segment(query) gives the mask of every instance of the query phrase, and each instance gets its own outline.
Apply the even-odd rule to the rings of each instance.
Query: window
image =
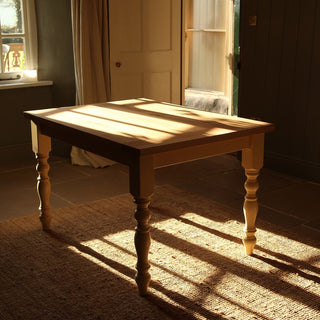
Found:
[[[232,93],[232,63],[233,41],[233,0],[186,0],[185,23],[185,78],[186,100],[192,98],[196,95],[205,95],[210,100],[218,100],[223,104],[228,106],[228,113],[231,113]]]
[[[0,0],[0,27],[1,31],[0,38],[0,54],[1,58],[0,71],[0,84],[6,81],[37,80],[37,45],[34,0]]]

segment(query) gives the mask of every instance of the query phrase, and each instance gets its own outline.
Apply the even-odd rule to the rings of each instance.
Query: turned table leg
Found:
[[[38,173],[37,182],[37,192],[39,197],[40,205],[39,207],[40,213],[39,217],[44,231],[48,231],[50,228],[51,215],[50,202],[50,195],[51,187],[49,178],[48,174],[49,168],[48,160],[51,149],[51,138],[42,134],[37,126],[31,121],[32,142],[33,148],[37,160],[37,164],[36,169]]]
[[[135,278],[138,288],[139,293],[142,297],[147,294],[148,288],[151,278],[149,271],[150,267],[148,257],[151,240],[149,222],[151,214],[149,209],[150,199],[153,191],[154,179],[153,159],[149,156],[135,158],[130,166],[130,191],[134,198],[134,202],[136,203],[135,218],[137,221],[137,225],[135,229],[135,236],[134,238],[137,255],[137,261],[136,268],[137,272]]]
[[[136,266],[137,272],[135,279],[139,289],[139,294],[143,296],[147,293],[148,288],[151,278],[149,271],[150,265],[148,259],[149,250],[151,241],[150,231],[150,227],[148,223],[151,215],[148,207],[150,203],[150,198],[135,198],[134,200],[137,205],[137,208],[135,212],[135,217],[137,221],[137,225],[135,229],[135,244],[137,255],[137,262]]]
[[[243,238],[243,242],[245,247],[245,251],[247,255],[252,255],[254,247],[256,243],[256,239],[255,234],[256,230],[255,223],[258,211],[258,204],[256,194],[257,189],[258,191],[258,185],[257,178],[260,170],[245,170],[247,178],[245,185],[246,193],[243,208],[245,219],[245,228],[244,226],[245,237]]]
[[[255,233],[256,231],[255,223],[258,211],[258,202],[256,194],[259,186],[257,179],[261,168],[263,164],[264,146],[264,135],[262,134],[252,136],[251,147],[246,149],[242,150],[242,165],[244,168],[247,179],[245,183],[246,194],[244,202],[243,209],[245,220],[245,225],[244,229],[245,235],[243,239],[246,254],[250,256],[253,252],[256,241]]]

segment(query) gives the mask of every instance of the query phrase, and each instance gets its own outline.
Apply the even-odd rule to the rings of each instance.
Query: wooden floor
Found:
[[[282,225],[290,228],[299,226],[300,231],[319,238],[320,234],[320,215],[319,206],[320,184],[315,183],[279,173],[267,169],[263,169],[259,179],[260,185],[258,196],[260,204],[258,218]],[[225,155],[201,160],[156,170],[156,185],[169,184],[201,195],[235,208],[241,211],[244,193],[244,173],[237,158],[232,155]],[[89,202],[128,192],[128,175],[126,167],[117,164],[108,168],[98,169],[81,166],[72,166],[69,159],[60,157],[52,157],[50,161],[50,175],[52,187],[51,196],[52,207],[56,208]],[[31,159],[17,163],[0,165],[0,221],[30,214],[37,212],[38,202],[36,191],[36,180],[35,161]]]

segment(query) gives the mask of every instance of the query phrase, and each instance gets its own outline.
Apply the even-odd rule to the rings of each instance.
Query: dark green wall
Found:
[[[30,125],[24,117],[23,115],[23,111],[52,106],[52,94],[51,87],[45,86],[46,87],[11,89],[0,90],[0,110],[1,114],[0,121],[1,132],[0,137],[0,163],[6,163],[15,161],[19,158],[32,158],[33,156],[30,137]]]
[[[75,105],[75,100],[74,67],[73,62],[72,32],[71,15],[71,1],[67,0],[36,0],[36,4],[38,31],[39,76],[39,80],[53,80],[53,102],[55,106]]]
[[[67,0],[36,0],[36,5],[38,32],[38,48],[39,70],[39,80],[53,80],[52,95],[53,93],[53,105],[58,107],[63,106],[75,105],[75,92],[74,71],[73,56],[72,33],[71,8],[71,1]],[[53,141],[53,154],[68,156],[71,147],[59,141]]]
[[[0,108],[1,112],[0,123],[1,132],[0,137],[0,162],[9,162],[17,158],[30,158],[34,156],[31,151],[30,130],[29,122],[23,117],[23,111],[26,110],[45,108],[53,106],[61,106],[74,105],[75,101],[75,94],[72,41],[71,12],[69,0],[36,0],[36,6],[38,33],[39,80],[53,80],[53,86],[0,90]],[[53,154],[66,155],[69,153],[70,146],[64,144],[53,140]]]
[[[320,2],[316,0],[241,0],[241,24],[240,33],[241,59],[239,101],[239,116],[258,118],[276,124],[276,132],[267,135],[265,151],[265,165],[274,169],[317,181],[320,181],[320,127],[319,123],[320,115],[319,90],[320,58]],[[257,16],[257,26],[249,26],[249,16]]]

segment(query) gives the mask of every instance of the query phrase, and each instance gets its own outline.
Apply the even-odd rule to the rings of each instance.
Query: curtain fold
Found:
[[[26,11],[25,13],[26,15],[26,23],[25,27],[27,31],[28,36],[28,40],[27,44],[25,48],[28,59],[28,61],[26,61],[26,70],[37,70],[38,68],[38,45],[37,32],[36,13],[35,4],[34,0],[28,0],[25,7]]]
[[[109,57],[108,9],[108,0],[71,0],[72,19],[73,46],[76,90],[76,104],[81,105],[109,101],[110,99],[110,80]],[[102,167],[114,164],[111,160],[107,159],[76,147],[72,147],[71,154],[71,164],[88,165],[95,167]]]

